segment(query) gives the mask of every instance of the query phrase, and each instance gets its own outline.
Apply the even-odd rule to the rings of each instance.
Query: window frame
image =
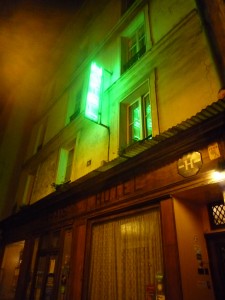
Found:
[[[151,120],[151,132],[152,137],[157,131],[157,115],[155,118],[154,114],[156,113],[155,106],[155,93],[154,89],[153,80],[154,74],[152,74],[149,79],[147,79],[140,85],[133,89],[133,91],[124,98],[120,103],[120,108],[119,106],[120,111],[119,122],[120,122],[119,127],[119,152],[136,142],[129,143],[128,128],[129,119],[128,118],[128,110],[129,106],[136,102],[134,101],[139,101],[143,103],[145,98],[148,96],[150,106],[151,110],[150,112]],[[141,140],[147,137],[146,126],[146,122],[147,121],[143,120]],[[141,117],[143,119],[145,115],[144,111],[140,111]],[[152,84],[150,85],[150,80]]]
[[[36,179],[37,174],[37,170],[35,170],[35,172],[27,174],[25,183],[23,192],[22,201],[22,206],[30,205],[32,198],[33,193]]]
[[[66,119],[66,124],[68,124],[74,120],[78,117],[81,111],[82,96],[83,90],[83,86],[81,85],[79,89],[73,90],[70,91],[68,97],[68,105]]]
[[[142,95],[137,98],[130,104],[128,104],[126,108],[127,110],[126,115],[127,113],[127,126],[126,124],[127,130],[127,145],[130,145],[145,138],[152,137],[152,132],[151,135],[149,135],[147,133],[147,123],[146,118],[147,114],[144,105],[146,102],[145,103],[145,98],[148,97],[149,105],[151,107],[149,92],[146,92],[146,93]],[[134,127],[133,130],[130,130],[132,123],[135,128],[135,120],[131,120],[133,121],[131,122],[130,108],[135,104],[138,103],[139,113],[138,112],[139,117],[140,129],[139,131],[140,137],[141,138],[137,139],[132,138],[131,133],[131,132],[135,132],[135,131]],[[152,115],[150,118],[152,124]]]
[[[65,183],[68,182],[72,181],[73,175],[73,170],[75,155],[75,141],[59,149],[58,160],[58,164],[56,174],[56,185],[60,185]],[[72,153],[72,156],[69,154]]]

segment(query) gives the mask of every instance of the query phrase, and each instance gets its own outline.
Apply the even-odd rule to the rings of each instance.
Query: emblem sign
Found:
[[[201,154],[198,152],[192,152],[185,155],[183,155],[183,157],[178,160],[178,172],[181,176],[186,177],[192,176],[197,174],[200,169],[202,165],[202,161]]]
[[[210,160],[213,160],[219,158],[221,155],[220,156],[220,152],[219,148],[218,143],[215,143],[208,146],[208,151]]]

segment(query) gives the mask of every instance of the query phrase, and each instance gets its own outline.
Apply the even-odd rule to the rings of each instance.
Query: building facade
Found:
[[[223,1],[205,1],[183,0],[165,1],[151,0],[121,1],[89,0],[80,5],[69,24],[58,40],[53,52],[65,48],[62,61],[44,87],[40,87],[39,104],[29,103],[19,113],[16,106],[3,109],[3,116],[9,118],[2,130],[2,155],[7,152],[11,161],[1,181],[1,248],[0,299],[58,299],[118,299],[219,300],[224,299],[225,291],[223,284],[225,277],[225,222],[224,195],[225,145],[224,54],[225,10]],[[13,147],[9,148],[9,135],[13,138]]]

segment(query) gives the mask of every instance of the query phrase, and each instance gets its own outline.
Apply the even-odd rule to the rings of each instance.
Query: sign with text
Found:
[[[178,160],[178,173],[184,177],[187,177],[192,176],[197,174],[200,169],[202,165],[202,161],[201,154],[198,152],[192,152],[185,155],[183,155],[183,157]]]
[[[100,98],[102,75],[103,72],[101,67],[97,66],[97,65],[94,61],[91,65],[89,81],[87,95],[86,101],[85,116],[90,119],[96,122],[97,122],[99,118]]]

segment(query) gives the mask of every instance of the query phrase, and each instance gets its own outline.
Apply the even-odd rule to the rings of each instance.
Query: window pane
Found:
[[[72,169],[73,159],[74,153],[74,149],[70,149],[72,150],[68,151],[67,163],[65,175],[65,181],[69,181],[71,178]]]
[[[53,299],[54,288],[55,280],[55,269],[57,256],[53,256],[53,255],[49,257],[48,264],[48,271],[45,285],[44,290],[44,299],[48,300]]]
[[[61,184],[66,182],[70,180],[71,178],[73,162],[74,150],[74,148],[70,149],[71,150],[63,149],[64,148],[60,149],[60,156],[58,164],[57,176],[56,181],[57,184]]]
[[[130,106],[129,107],[129,143],[132,143],[141,139],[141,131],[140,116],[140,112],[139,101],[136,101],[135,103]]]
[[[137,45],[136,34],[132,36],[128,41],[128,60],[130,60],[137,52]]]
[[[69,281],[70,265],[71,250],[72,238],[72,230],[70,229],[65,231],[64,240],[63,252],[61,268],[60,280],[60,284],[58,294],[58,300],[62,300],[66,299]]]
[[[141,26],[138,30],[137,32],[138,36],[138,47],[139,49],[137,50],[140,50],[145,47],[145,33],[144,26]]]
[[[144,121],[144,125],[145,137],[152,136],[152,125],[151,108],[150,103],[149,94],[148,94],[143,97],[143,107]]]
[[[44,235],[43,236],[41,240],[41,245],[40,249],[43,250],[53,249],[57,249],[59,246],[60,232],[59,231],[48,233]]]
[[[37,300],[41,299],[41,294],[43,286],[44,280],[45,268],[46,270],[47,257],[45,256],[46,257],[41,257],[39,258],[37,270],[36,275],[35,281],[34,294],[34,299]]]

